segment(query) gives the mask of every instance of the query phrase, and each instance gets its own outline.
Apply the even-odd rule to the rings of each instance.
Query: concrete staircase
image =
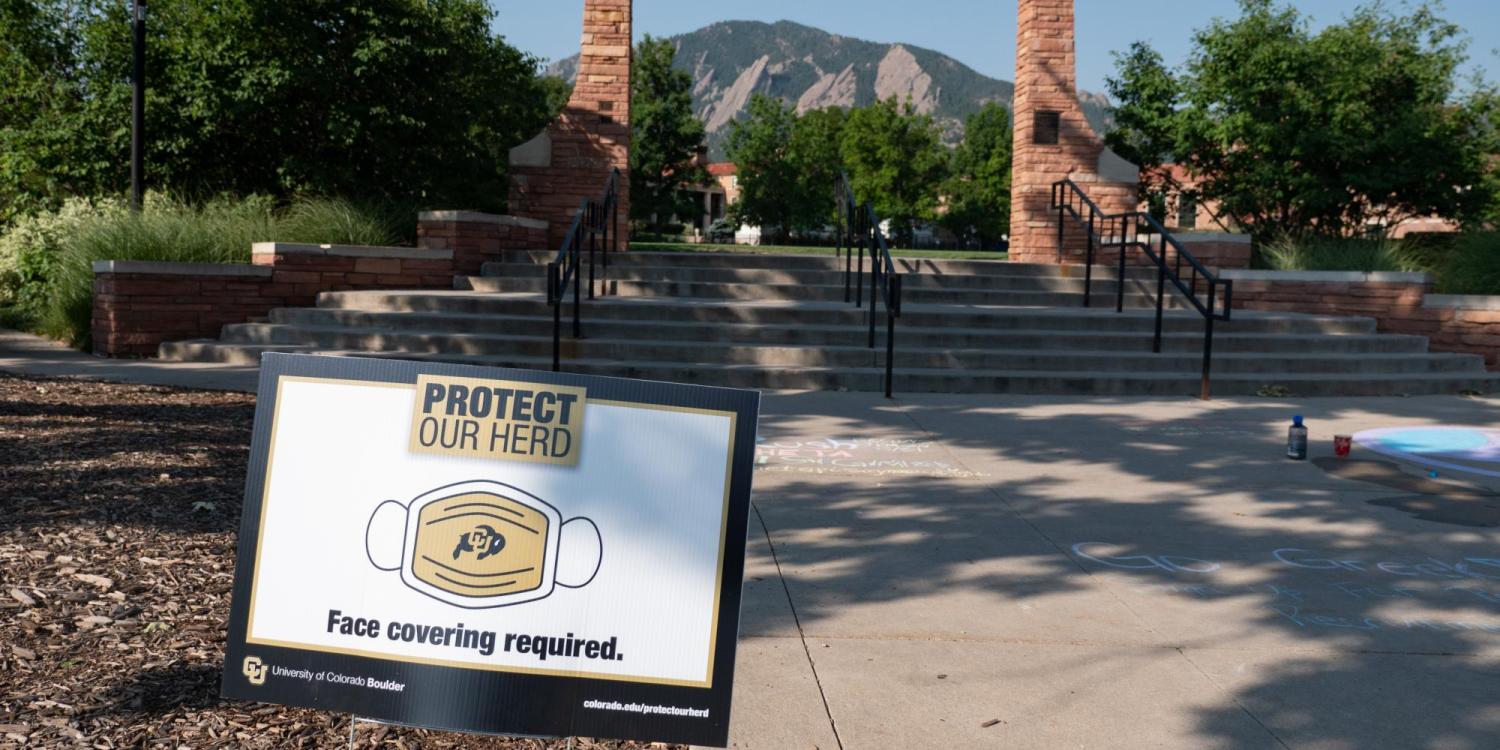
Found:
[[[630,253],[613,257],[607,296],[584,304],[584,340],[563,342],[564,369],[577,372],[757,388],[879,391],[885,346],[867,349],[868,312],[845,303],[841,264],[831,257],[684,253]],[[906,274],[904,314],[897,325],[896,391],[901,392],[1006,392],[1056,394],[1185,396],[1197,394],[1203,329],[1201,316],[1174,303],[1165,317],[1164,353],[1152,354],[1154,276],[1126,276],[1126,312],[1113,311],[1117,279],[1096,268],[1093,309],[1082,308],[1082,269],[983,261],[899,260]],[[552,314],[543,294],[547,252],[516,252],[484,268],[483,276],[457,278],[455,291],[334,292],[321,295],[316,308],[274,310],[267,322],[226,326],[219,340],[164,343],[159,354],[166,359],[254,364],[265,350],[440,360],[539,369],[550,369]],[[1488,374],[1477,356],[1431,353],[1423,337],[1376,334],[1374,320],[1236,311],[1232,322],[1219,325],[1215,338],[1213,390],[1216,395],[1246,395],[1277,385],[1299,396],[1423,394],[1500,391],[1500,375]]]

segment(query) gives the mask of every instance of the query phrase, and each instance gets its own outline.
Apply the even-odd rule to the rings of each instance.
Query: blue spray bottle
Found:
[[[1308,451],[1308,429],[1304,426],[1303,417],[1299,415],[1293,417],[1293,423],[1289,429],[1288,435],[1287,454],[1288,459],[1301,461],[1307,459]]]

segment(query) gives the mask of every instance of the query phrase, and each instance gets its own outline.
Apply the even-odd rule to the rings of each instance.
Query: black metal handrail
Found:
[[[562,307],[570,280],[573,287],[573,339],[582,339],[581,311],[582,257],[586,244],[588,256],[589,300],[596,299],[596,285],[602,282],[601,295],[608,292],[609,256],[618,237],[618,184],[620,172],[617,168],[612,170],[599,200],[584,198],[558,253],[547,265],[547,304],[553,308],[553,371],[561,370],[561,327]],[[596,278],[596,252],[602,251],[602,270]]]
[[[884,381],[884,395],[890,399],[893,394],[895,343],[895,322],[901,315],[903,275],[897,272],[886,238],[880,227],[881,223],[871,202],[859,203],[846,174],[841,173],[835,182],[835,196],[837,207],[837,241],[835,257],[844,259],[845,302],[849,302],[852,292],[856,306],[863,308],[864,264],[866,250],[870,257],[870,291],[868,348],[874,349],[876,344],[877,293],[883,303],[886,321],[886,349]],[[857,262],[853,256],[857,245]]]
[[[1205,327],[1200,398],[1209,400],[1213,337],[1215,320],[1231,320],[1233,281],[1220,278],[1193,256],[1189,250],[1148,213],[1138,211],[1107,214],[1072,180],[1065,179],[1052,184],[1051,207],[1058,211],[1058,244],[1063,247],[1065,235],[1064,219],[1069,215],[1085,230],[1087,243],[1085,278],[1084,306],[1089,308],[1096,251],[1105,247],[1119,247],[1119,259],[1116,302],[1117,312],[1123,312],[1128,258],[1127,249],[1139,249],[1157,270],[1156,308],[1153,352],[1161,353],[1162,345],[1165,286],[1168,279],[1185,300],[1204,317]],[[1144,235],[1140,234],[1143,226],[1149,231]],[[1200,282],[1204,288],[1203,295],[1199,293]],[[1115,234],[1099,234],[1113,230]]]

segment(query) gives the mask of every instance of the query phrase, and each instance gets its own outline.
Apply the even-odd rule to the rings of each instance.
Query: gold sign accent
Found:
[[[411,452],[565,465],[578,464],[587,390],[581,387],[429,375],[421,375],[418,379],[409,446]]]
[[[514,500],[496,494],[475,492],[459,495],[426,505],[418,516],[411,571],[418,579],[439,589],[463,597],[484,597],[532,591],[542,586],[549,521],[546,515]]]

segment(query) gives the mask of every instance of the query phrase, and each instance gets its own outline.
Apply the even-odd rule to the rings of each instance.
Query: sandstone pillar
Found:
[[[632,50],[632,0],[585,0],[580,59],[574,91],[561,116],[540,135],[511,151],[509,213],[549,222],[549,249],[558,250],[583,198],[599,198],[612,168],[620,168],[617,249],[625,249],[628,243],[631,54]]]
[[[1137,210],[1137,170],[1107,150],[1088,124],[1077,98],[1074,0],[1019,0],[1016,84],[1013,108],[1014,133],[1011,222],[1011,260],[1018,262],[1045,263],[1081,262],[1086,252],[1082,233],[1071,232],[1059,249],[1057,233],[1057,212],[1049,208],[1052,184],[1067,177],[1080,184],[1102,210],[1112,213]]]

